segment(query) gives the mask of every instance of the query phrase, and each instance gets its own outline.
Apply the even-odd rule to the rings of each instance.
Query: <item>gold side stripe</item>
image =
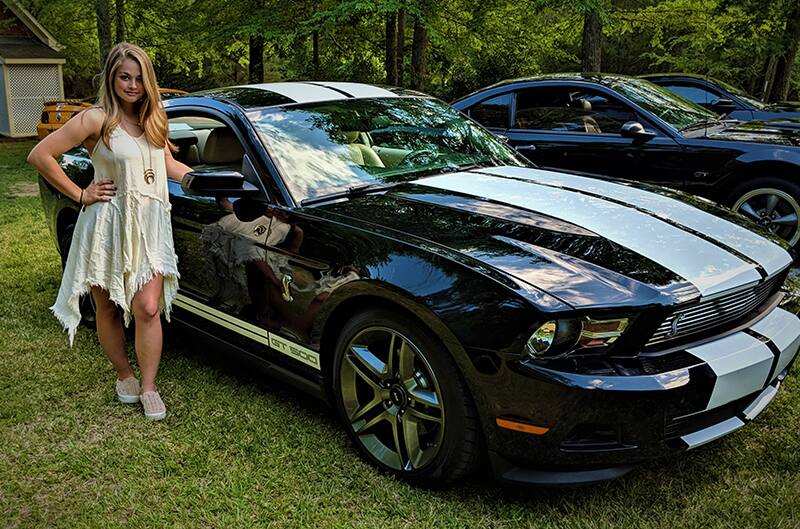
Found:
[[[320,366],[319,353],[290,341],[280,336],[222,312],[178,293],[173,304],[253,340],[268,346],[277,351],[319,370]]]

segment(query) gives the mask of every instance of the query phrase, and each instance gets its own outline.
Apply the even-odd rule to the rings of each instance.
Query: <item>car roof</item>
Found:
[[[610,87],[616,81],[622,80],[637,79],[637,77],[618,74],[588,73],[554,73],[529,76],[504,80],[489,86],[480,89],[458,99],[457,101],[465,100],[475,95],[483,93],[491,89],[500,88],[506,86],[528,82],[557,81],[585,82],[598,84]]]
[[[413,96],[417,97],[426,95],[421,93],[401,88],[346,82],[305,81],[303,82],[281,82],[244,85],[214,89],[190,94],[196,96],[206,96],[231,101],[247,109],[258,108],[299,103],[309,103],[355,99],[378,98],[392,98]]]
[[[648,80],[655,79],[662,79],[671,78],[678,79],[680,78],[691,79],[713,83],[718,83],[718,81],[711,77],[698,74],[686,73],[654,73],[650,74],[644,74],[637,77]]]

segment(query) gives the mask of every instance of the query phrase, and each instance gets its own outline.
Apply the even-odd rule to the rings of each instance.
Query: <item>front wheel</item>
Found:
[[[797,247],[800,239],[800,187],[792,182],[778,178],[765,178],[749,182],[747,186],[737,188],[731,195],[730,203],[733,210],[749,218],[770,232],[784,239],[793,247]]]
[[[407,480],[424,485],[442,485],[466,475],[474,466],[478,450],[477,420],[475,410],[461,377],[448,353],[429,331],[399,312],[380,309],[362,312],[351,319],[345,326],[338,340],[334,361],[333,388],[337,409],[347,431],[360,453],[368,460],[379,467]]]

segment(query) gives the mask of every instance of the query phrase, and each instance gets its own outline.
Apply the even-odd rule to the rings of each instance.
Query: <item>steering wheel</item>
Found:
[[[429,149],[418,149],[420,150],[411,151],[400,160],[397,165],[399,167],[406,167],[425,163],[439,156],[437,155],[439,154]]]

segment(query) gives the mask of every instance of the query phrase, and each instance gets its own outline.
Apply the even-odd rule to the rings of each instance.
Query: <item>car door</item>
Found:
[[[251,270],[266,261],[266,243],[269,220],[263,215],[242,221],[234,211],[237,197],[188,195],[177,182],[170,181],[169,187],[172,210],[173,233],[180,274],[180,292],[174,304],[182,311],[181,320],[205,330],[215,325],[215,334],[242,348],[264,356],[266,347],[265,332],[259,342],[251,327],[262,327],[266,319],[266,301],[262,291],[253,288]],[[249,182],[261,190],[261,201],[267,200],[264,188],[252,164],[253,153],[246,146],[241,133],[224,117],[208,110],[168,109],[170,140],[178,149],[174,156],[198,173],[231,170],[241,172]]]
[[[535,163],[542,166],[659,183],[669,182],[673,185],[680,185],[675,169],[681,148],[673,140],[648,122],[633,108],[611,95],[589,87],[570,85],[546,85],[520,89],[515,92],[514,121],[507,133],[509,143]],[[621,135],[622,124],[636,120],[656,134],[646,143]]]

